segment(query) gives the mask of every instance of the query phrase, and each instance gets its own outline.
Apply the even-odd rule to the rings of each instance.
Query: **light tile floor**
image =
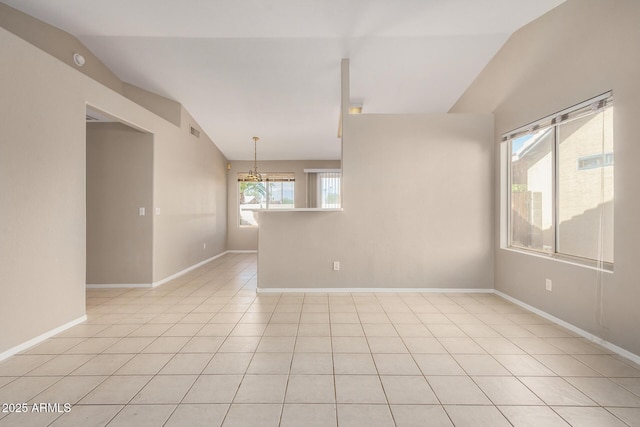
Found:
[[[88,290],[87,296],[88,321],[0,363],[0,403],[28,403],[29,413],[0,413],[0,426],[276,426],[339,427],[364,426],[608,426],[640,425],[640,367],[495,295],[410,293],[255,294],[256,256],[249,254],[229,254],[156,289]],[[71,412],[31,412],[32,403],[71,403]]]

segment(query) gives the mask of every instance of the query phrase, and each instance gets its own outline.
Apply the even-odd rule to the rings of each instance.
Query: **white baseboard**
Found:
[[[444,288],[257,288],[257,293],[264,294],[277,293],[377,293],[484,293],[497,295],[548,320],[557,324],[637,364],[640,364],[640,356],[635,354],[582,329],[533,306],[523,302],[500,291],[494,289]]]
[[[153,282],[150,287],[156,287],[164,284],[189,272],[208,263],[225,255],[230,251],[226,251],[200,262],[178,272],[159,281]]]
[[[161,280],[151,283],[127,284],[87,284],[85,288],[92,289],[106,289],[129,288],[154,288],[164,284],[189,272],[229,253],[233,251],[226,251],[191,266]]]
[[[257,293],[493,293],[493,289],[489,289],[481,288],[477,289],[469,288],[257,288]]]
[[[255,250],[229,250],[225,252],[228,253],[256,253],[259,251]]]
[[[124,288],[149,288],[153,287],[152,283],[139,283],[137,284],[87,284],[86,287],[88,289],[103,289]]]
[[[636,364],[640,364],[640,356],[635,354],[586,331],[576,326],[535,307],[523,302],[500,291],[492,289],[479,289],[421,288],[263,288],[257,289],[258,293],[359,293],[367,292],[396,293],[493,293],[509,301],[567,329],[628,359]],[[87,315],[80,317],[0,353],[0,361],[4,360],[72,327],[87,320]],[[226,252],[188,268],[165,279],[162,283],[172,279],[224,255]]]
[[[25,342],[0,353],[0,361],[5,359],[38,344],[43,341],[68,329],[74,326],[87,320],[87,316],[84,315],[76,319],[66,323],[58,327]]]
[[[561,326],[593,342],[638,364],[640,364],[640,356],[626,350],[578,327],[537,308],[497,290],[493,290],[495,294],[511,302],[536,314]]]

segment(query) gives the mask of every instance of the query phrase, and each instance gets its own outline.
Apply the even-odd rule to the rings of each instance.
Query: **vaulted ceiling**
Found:
[[[71,33],[81,41],[124,81],[182,103],[230,160],[251,159],[253,154],[252,135],[260,136],[260,159],[339,159],[340,147],[337,132],[340,103],[340,59],[350,57],[352,102],[361,103],[365,113],[422,113],[447,111],[514,31],[560,4],[562,0],[135,0],[3,0],[6,4]]]

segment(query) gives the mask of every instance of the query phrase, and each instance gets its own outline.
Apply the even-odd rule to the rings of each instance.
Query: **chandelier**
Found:
[[[254,142],[254,165],[253,169],[250,169],[248,175],[246,179],[249,181],[255,181],[253,182],[263,181],[262,174],[258,173],[257,162],[257,142],[260,138],[255,136],[252,138]]]

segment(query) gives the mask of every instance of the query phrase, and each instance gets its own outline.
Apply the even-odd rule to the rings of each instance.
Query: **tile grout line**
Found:
[[[207,273],[216,270],[216,275],[221,272],[217,265],[205,270],[197,270],[198,274],[194,274],[185,281],[181,281],[169,288],[164,289],[163,293],[158,293],[150,291],[146,291],[143,293],[134,291],[115,294],[109,298],[105,298],[97,305],[88,303],[88,312],[92,306],[93,307],[101,306],[100,310],[96,310],[92,314],[89,321],[82,325],[106,325],[101,330],[99,326],[92,328],[90,327],[85,330],[88,332],[83,332],[82,340],[75,345],[65,350],[65,352],[74,347],[91,338],[119,338],[104,349],[101,349],[99,353],[91,353],[91,357],[83,363],[77,366],[70,372],[66,373],[56,382],[49,385],[42,390],[39,390],[34,397],[51,389],[56,385],[67,378],[80,378],[83,376],[76,375],[72,375],[73,373],[93,360],[99,355],[120,354],[133,354],[133,356],[123,363],[117,370],[110,374],[104,375],[105,379],[97,384],[78,399],[78,403],[89,394],[102,385],[109,378],[115,377],[117,372],[133,360],[137,356],[143,354],[156,354],[154,353],[143,353],[141,352],[163,335],[166,331],[154,337],[154,340],[135,353],[106,353],[106,351],[123,342],[125,338],[131,337],[133,331],[127,333],[120,336],[115,336],[111,337],[98,335],[109,329],[116,327],[119,325],[134,325],[136,321],[141,322],[137,328],[134,331],[144,327],[144,325],[151,325],[153,320],[164,314],[182,314],[179,320],[172,322],[167,330],[167,331],[177,325],[181,325],[200,324],[201,326],[197,331],[185,336],[187,339],[181,346],[170,353],[158,353],[161,354],[170,354],[169,358],[150,378],[140,389],[138,393],[144,389],[148,385],[151,380],[160,376],[167,376],[171,374],[161,374],[160,372],[176,357],[180,354],[193,354],[191,353],[180,353],[197,335],[208,324],[221,324],[210,321],[217,315],[223,313],[232,313],[235,311],[223,312],[221,308],[217,306],[215,313],[208,320],[208,322],[180,322],[188,316],[196,313],[197,308],[209,303],[213,305],[216,297],[220,301],[224,300],[222,307],[230,307],[237,304],[241,305],[245,305],[244,309],[240,318],[234,321],[232,329],[225,335],[216,351],[211,352],[211,356],[208,361],[200,371],[200,373],[195,375],[196,378],[181,398],[179,403],[170,405],[175,405],[175,406],[164,422],[169,422],[172,416],[184,401],[187,395],[193,387],[197,380],[204,375],[204,371],[214,358],[216,354],[219,354],[218,350],[237,328],[241,325],[254,325],[248,321],[261,321],[254,324],[263,324],[262,319],[256,314],[255,319],[245,318],[250,313],[257,313],[254,311],[250,311],[252,306],[257,303],[257,298],[255,294],[251,295],[252,300],[249,304],[241,299],[249,297],[248,292],[255,292],[250,287],[255,276],[254,272],[250,277],[246,274],[251,268],[250,263],[242,263],[239,259],[235,259],[233,263],[228,263],[228,266],[238,265],[237,269],[234,274],[234,275],[222,273],[224,277],[221,279],[211,277]],[[622,384],[614,380],[617,378],[636,378],[635,376],[611,377],[604,374],[600,368],[596,369],[599,365],[593,366],[589,363],[578,358],[582,353],[580,352],[566,351],[562,349],[573,343],[567,340],[567,344],[562,344],[562,347],[555,345],[563,343],[561,341],[549,340],[551,338],[555,338],[555,331],[532,325],[546,325],[546,323],[520,323],[517,321],[519,313],[531,315],[531,313],[524,311],[513,312],[512,304],[503,304],[496,300],[489,297],[485,297],[479,298],[475,296],[468,296],[472,299],[477,302],[478,306],[470,303],[466,304],[460,301],[455,297],[445,296],[445,299],[465,310],[466,314],[472,315],[477,320],[477,324],[483,325],[496,332],[500,338],[506,340],[505,342],[516,347],[513,349],[518,348],[524,351],[524,355],[531,358],[539,363],[549,369],[545,364],[538,360],[537,356],[547,353],[533,353],[532,347],[527,343],[528,352],[524,347],[520,346],[526,342],[518,340],[518,344],[512,340],[516,338],[518,331],[512,328],[504,328],[494,329],[493,326],[498,325],[514,325],[522,329],[523,334],[526,331],[531,334],[531,337],[541,341],[550,346],[558,349],[562,354],[570,357],[570,359],[596,372],[598,376],[592,378],[605,378],[622,390],[624,390],[631,395],[638,395]],[[358,301],[354,300],[353,295],[349,294],[350,301],[348,304],[354,308],[358,323],[368,348],[368,353],[372,359],[377,375],[378,381],[379,381],[386,400],[386,404],[384,404],[388,409],[391,416],[392,420],[396,420],[395,415],[391,409],[391,404],[387,395],[387,390],[382,383],[382,377],[380,374],[379,368],[373,356],[370,338],[376,335],[367,334],[362,323],[360,313],[357,309],[358,305],[362,304],[364,305],[369,304],[369,298],[374,298],[377,304],[385,315],[386,319],[393,328],[399,340],[408,352],[407,352],[413,362],[418,368],[421,374],[420,376],[426,379],[426,378],[416,360],[416,355],[421,354],[421,353],[410,351],[407,345],[407,340],[410,336],[404,328],[398,328],[406,323],[397,323],[405,321],[401,313],[410,312],[420,320],[419,324],[428,330],[436,342],[440,343],[440,339],[432,334],[427,325],[429,324],[418,315],[418,306],[410,303],[404,298],[395,298],[399,296],[392,293],[390,299],[383,298],[376,292],[362,296],[364,300]],[[483,350],[485,355],[489,355],[493,361],[507,370],[511,374],[499,375],[496,376],[501,377],[517,378],[519,384],[523,385],[525,388],[535,396],[540,397],[517,376],[496,358],[500,354],[501,348],[499,347],[495,347],[494,344],[489,341],[485,342],[479,339],[484,337],[474,335],[461,327],[464,323],[459,323],[465,317],[456,316],[456,311],[451,311],[449,310],[455,307],[449,307],[445,300],[445,306],[441,307],[439,303],[432,302],[427,298],[423,298],[423,301],[433,305],[436,310],[450,322],[448,323],[461,329],[465,337]],[[290,382],[290,378],[292,374],[292,369],[297,346],[299,342],[298,338],[303,324],[301,323],[305,310],[305,303],[316,305],[320,300],[315,299],[315,293],[313,296],[305,294],[302,300],[300,309],[298,313],[298,319],[296,327],[296,332],[294,342],[294,346],[289,364],[288,371],[283,400],[280,409],[279,423],[283,423],[284,407],[286,404],[286,395],[289,389]],[[328,325],[330,346],[332,367],[332,377],[334,382],[334,386],[333,388],[336,412],[335,411],[336,423],[338,422],[338,404],[337,399],[336,372],[335,359],[336,353],[334,352],[333,339],[334,330],[337,330],[337,322],[332,322],[331,295],[330,293],[326,293],[323,298],[327,305]],[[484,390],[478,384],[477,379],[485,375],[472,376],[467,369],[461,368],[465,374],[464,376],[470,379],[481,392],[488,398],[490,403],[486,406],[496,408],[503,417],[508,420],[506,413],[501,410],[499,406],[494,403],[488,396]],[[279,303],[284,300],[283,294],[280,293],[273,307],[269,312],[268,320],[264,323],[265,327],[260,333],[258,342],[258,346],[265,336],[266,328],[270,325]],[[155,296],[162,302],[162,306],[156,310],[163,309],[157,312],[153,309],[143,310],[142,308],[143,304],[142,301],[148,301],[144,298]],[[16,377],[7,383],[2,385],[0,389],[13,383],[20,378],[26,378],[28,373],[49,362],[57,357],[67,353],[59,353],[51,355],[52,357],[46,360],[42,363],[32,367],[22,375]],[[230,409],[244,379],[248,374],[248,368],[254,359],[257,352],[257,347],[251,354],[249,364],[242,375],[242,379],[235,391],[234,396],[224,415],[225,421]],[[555,375],[551,376],[554,378],[561,378],[566,384],[585,396],[586,398],[587,395],[566,379],[575,377],[570,377],[558,375],[555,371],[551,370]],[[603,408],[608,415],[617,419],[621,419],[606,407],[599,403],[594,401],[594,406],[586,406],[590,408],[599,408],[601,411]],[[137,394],[134,394],[132,398],[125,404],[110,418],[109,422],[112,423],[132,401]],[[452,416],[447,412],[438,395],[431,389],[438,403],[437,406],[441,407],[450,421]],[[561,419],[565,419],[556,410],[544,401],[544,406],[539,406],[542,407],[550,408],[553,414]],[[122,311],[116,315],[109,317],[108,309],[115,307],[116,311]],[[321,316],[316,316],[311,315],[308,320],[312,322],[318,321]],[[605,357],[613,357],[609,352],[599,353],[593,353]],[[310,309],[309,313],[315,313],[315,309],[320,307],[307,307]],[[638,368],[623,361],[621,362],[633,369],[637,369]],[[451,406],[463,407],[469,405],[458,404],[446,405]],[[188,312],[180,312],[181,308],[186,310],[187,306],[191,306]],[[590,378],[593,376],[587,376],[581,375],[574,378]],[[51,424],[59,420],[62,415],[49,422]],[[319,330],[308,336],[315,336],[316,333],[320,334],[323,332]],[[358,335],[354,327],[354,329],[348,332],[348,334],[354,333]],[[100,318],[104,317],[103,319],[95,323],[90,322]],[[128,300],[124,299],[126,294],[129,294],[131,298]],[[490,312],[480,311],[477,310],[484,310],[480,307],[485,307]],[[447,355],[453,358],[453,354],[447,350]],[[504,407],[513,406],[520,406],[522,405],[499,405]],[[504,323],[492,323],[500,320],[502,318]],[[577,343],[582,343],[582,341],[577,341],[581,337],[575,337]],[[607,369],[611,370],[616,368],[610,368],[606,365],[602,365]],[[113,334],[117,334],[118,329],[113,329]],[[482,342],[486,345],[490,345],[491,348],[483,346],[481,343]],[[50,339],[56,339],[62,337],[62,335],[60,336],[53,337]],[[135,300],[140,298],[141,299],[139,305]],[[92,295],[88,295],[88,299],[93,299]],[[397,317],[398,321],[394,321],[391,319]],[[434,297],[441,300],[442,296],[441,296]],[[349,320],[348,315],[343,320]],[[496,342],[495,346],[499,346],[501,344]],[[113,303],[109,301],[117,301],[117,304]],[[567,339],[574,339],[574,337],[567,337]],[[413,406],[412,404],[402,403],[403,404]],[[155,405],[152,401],[149,405]],[[309,323],[309,325],[313,325],[316,323]],[[290,324],[285,322],[282,325]],[[398,316],[394,316],[397,311]],[[320,324],[324,325],[324,320]],[[526,327],[531,324],[531,328]],[[427,380],[427,384],[431,387],[431,386]],[[86,376],[95,376],[93,375],[83,375]],[[96,313],[102,313],[96,316]],[[482,315],[479,317],[476,315],[478,314]],[[343,323],[346,325],[352,323]],[[238,284],[238,282],[242,282],[242,284]],[[589,355],[592,353],[584,353]],[[126,328],[121,329],[126,331]],[[236,279],[242,276],[241,278],[236,280]],[[441,310],[446,309],[445,312]],[[611,360],[618,360],[614,358]],[[259,326],[256,330],[260,329]],[[482,314],[488,314],[485,316]],[[559,338],[563,338],[561,335]],[[21,357],[19,355],[15,357]],[[133,323],[128,323],[130,321]]]

